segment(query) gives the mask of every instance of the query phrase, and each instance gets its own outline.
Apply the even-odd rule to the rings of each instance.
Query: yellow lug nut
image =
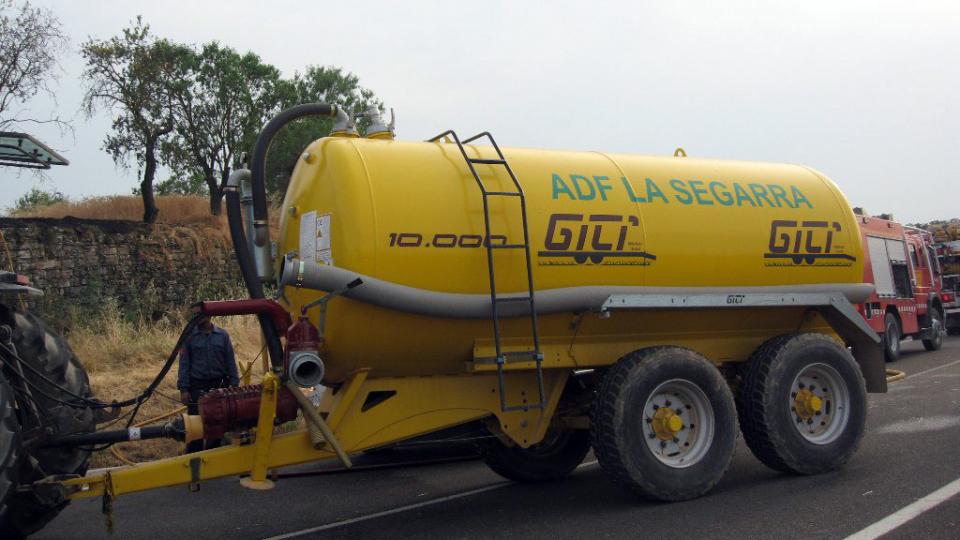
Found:
[[[822,399],[816,395],[812,395],[808,400],[807,407],[814,412],[818,412],[822,410],[823,404]]]

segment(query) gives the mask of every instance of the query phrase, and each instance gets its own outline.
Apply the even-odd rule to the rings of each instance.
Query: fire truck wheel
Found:
[[[896,316],[892,313],[888,312],[885,316],[884,321],[884,332],[883,336],[884,354],[886,362],[894,362],[900,359],[900,348],[901,332],[899,323]]]
[[[478,444],[482,457],[491,470],[510,480],[528,483],[543,482],[559,479],[568,475],[581,463],[590,449],[590,436],[588,430],[557,429],[549,428],[543,441],[528,448],[505,444],[497,437],[482,438]]]
[[[623,357],[607,371],[596,397],[592,420],[593,448],[604,473],[620,486],[637,495],[663,501],[680,501],[698,497],[713,488],[724,475],[733,458],[737,435],[735,409],[730,389],[717,368],[701,355],[691,350],[678,347],[654,347],[633,352]]]
[[[924,348],[928,351],[937,351],[942,347],[943,341],[943,317],[937,308],[931,308],[930,312],[931,316],[931,331],[934,336],[930,339],[923,339],[922,341]]]
[[[15,400],[12,388],[6,383],[4,376],[0,373],[0,515],[3,515],[7,498],[13,491],[17,484],[17,479],[20,444],[19,438],[20,432],[19,421],[16,416]]]
[[[12,343],[20,359],[36,370],[24,369],[24,376],[31,384],[25,387],[42,389],[43,393],[33,391],[31,401],[40,412],[44,425],[38,425],[37,415],[21,410],[20,419],[23,433],[38,430],[51,429],[59,435],[93,431],[95,427],[93,412],[88,408],[79,408],[64,404],[77,399],[69,394],[91,397],[89,382],[85,371],[64,339],[49,330],[41,320],[30,314],[0,304],[0,327],[7,326],[12,332]],[[20,538],[37,531],[53,518],[69,503],[58,490],[17,491],[7,498],[0,519],[0,538]],[[90,451],[76,448],[50,448],[21,454],[17,465],[20,485],[28,484],[51,475],[81,475],[86,472]]]
[[[814,474],[837,469],[846,463],[857,449],[864,431],[867,404],[863,377],[852,355],[831,337],[816,333],[800,333],[776,337],[763,344],[749,360],[737,393],[737,406],[741,429],[748,447],[759,460],[774,470],[800,474]]]

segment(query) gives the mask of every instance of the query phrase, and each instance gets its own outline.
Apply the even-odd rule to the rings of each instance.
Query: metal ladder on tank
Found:
[[[505,158],[501,150],[489,132],[483,132],[462,141],[452,129],[427,140],[432,143],[449,136],[457,146],[482,194],[485,235],[484,245],[486,247],[497,371],[501,409],[505,412],[534,409],[544,409],[546,405],[542,367],[543,355],[540,349],[535,302],[535,296],[529,242],[528,226],[524,192],[518,180]],[[499,304],[523,302],[528,303],[533,343],[533,351],[503,352],[502,346]],[[537,403],[514,405],[508,405],[505,392],[504,369],[508,358],[532,358],[536,364],[536,374],[539,398]],[[495,274],[494,252],[500,249],[524,249],[528,290],[525,296],[498,297]],[[489,206],[489,197],[519,197],[523,238],[521,243],[494,244],[491,240],[491,232]],[[505,168],[511,179],[516,191],[489,191],[475,168],[475,164],[497,165]],[[483,138],[487,138],[497,154],[498,159],[470,158],[463,145]]]

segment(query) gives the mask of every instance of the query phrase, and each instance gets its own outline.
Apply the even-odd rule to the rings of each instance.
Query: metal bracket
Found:
[[[197,457],[189,460],[188,465],[190,469],[191,481],[188,485],[188,490],[191,492],[198,492],[200,489],[200,470],[202,462],[201,458]]]
[[[619,294],[609,296],[600,309],[601,313],[627,309],[665,310],[686,309],[728,309],[800,307],[815,308],[833,328],[853,349],[854,356],[860,366],[869,392],[886,392],[885,366],[880,345],[881,339],[844,295],[837,293],[739,293],[732,289],[729,293],[697,294]]]
[[[345,286],[330,292],[318,299],[301,307],[301,314],[305,315],[309,309],[316,306],[320,306],[320,312],[318,318],[318,332],[323,337],[325,329],[326,308],[329,301],[336,297],[344,294],[350,290],[363,284],[362,278],[357,278],[349,283]],[[300,278],[298,278],[298,288],[299,284]],[[304,264],[301,260],[301,266]],[[303,271],[301,267],[301,276]]]

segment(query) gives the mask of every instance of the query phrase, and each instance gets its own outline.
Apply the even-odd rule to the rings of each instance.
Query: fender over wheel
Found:
[[[719,482],[733,458],[736,440],[736,414],[730,389],[717,368],[701,355],[691,350],[677,347],[654,347],[633,352],[623,357],[606,373],[597,396],[593,412],[593,447],[602,469],[613,481],[631,492],[647,498],[665,501],[682,501],[703,495]]]
[[[815,474],[836,469],[844,465],[857,450],[864,431],[867,403],[863,376],[850,352],[829,336],[817,333],[799,333],[776,337],[763,344],[750,359],[737,393],[737,406],[741,430],[748,446],[759,460],[774,470],[800,474]]]

